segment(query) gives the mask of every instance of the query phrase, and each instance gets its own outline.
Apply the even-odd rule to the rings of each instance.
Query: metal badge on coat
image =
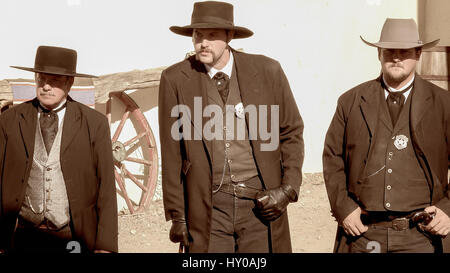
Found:
[[[407,147],[408,139],[405,135],[398,135],[395,137],[394,146],[399,150],[401,150],[406,148]]]
[[[235,105],[235,112],[237,117],[241,119],[243,119],[245,117],[244,108],[242,102],[239,102],[239,103]]]

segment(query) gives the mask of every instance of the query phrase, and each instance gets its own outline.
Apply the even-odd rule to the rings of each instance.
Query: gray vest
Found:
[[[430,205],[431,199],[429,186],[424,172],[420,165],[413,148],[410,132],[410,127],[409,116],[411,104],[411,100],[413,93],[411,92],[403,107],[395,127],[393,127],[384,97],[380,105],[379,118],[376,132],[374,138],[373,147],[368,157],[368,161],[365,170],[365,179],[362,180],[362,190],[359,198],[365,209],[369,211],[399,211],[406,212],[424,208]]]
[[[47,155],[41,132],[39,120],[36,127],[35,144],[32,167],[30,173],[26,190],[25,199],[20,211],[20,214],[22,218],[37,225],[41,223],[46,219],[50,221],[58,228],[62,227],[70,222],[69,206],[65,183],[60,163],[60,151],[63,122],[59,128],[52,147],[49,154]]]
[[[249,140],[247,127],[245,118],[241,119],[236,116],[234,112],[234,106],[241,102],[240,90],[237,79],[235,66],[233,66],[232,74],[230,79],[229,88],[229,93],[226,104],[230,107],[225,107],[221,97],[213,81],[206,74],[208,93],[208,104],[215,104],[221,107],[223,115],[223,140],[212,140],[212,147],[213,183],[220,184],[225,165],[224,183],[232,182],[240,182],[248,180],[258,175],[256,165],[253,156],[253,152]],[[234,130],[227,122],[227,110],[228,112],[228,117],[233,119]]]

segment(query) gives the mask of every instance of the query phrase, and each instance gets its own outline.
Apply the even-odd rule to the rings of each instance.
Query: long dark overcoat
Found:
[[[346,92],[339,98],[336,111],[326,136],[323,158],[323,167],[325,181],[332,211],[338,222],[342,223],[346,216],[358,207],[357,202],[361,190],[364,186],[361,180],[367,158],[373,142],[379,117],[380,103],[386,103],[381,98],[380,92],[384,92],[379,78],[366,82]],[[424,80],[416,74],[415,79],[409,116],[412,143],[416,155],[421,166],[425,171],[432,195],[432,204],[437,206],[450,216],[450,192],[448,188],[448,171],[450,164],[450,92],[436,86]],[[347,252],[349,244],[342,228],[338,227],[335,248],[335,252]],[[444,239],[444,251],[450,251],[450,240]]]
[[[212,201],[212,183],[211,142],[201,134],[204,125],[209,119],[201,114],[207,103],[207,89],[202,78],[206,76],[204,66],[193,56],[168,68],[162,73],[159,94],[159,116],[162,164],[162,177],[164,206],[167,220],[186,216],[191,241],[190,252],[207,252],[211,225]],[[258,133],[258,139],[250,140],[258,171],[266,189],[278,188],[282,183],[290,184],[298,194],[302,178],[301,169],[304,155],[303,132],[303,123],[286,77],[279,63],[269,58],[259,55],[252,55],[233,51],[241,97],[244,107],[264,105],[268,106],[268,122],[264,119],[270,131],[271,105],[279,105],[279,145],[272,151],[262,151],[260,145],[271,141],[261,139]],[[271,223],[271,242],[273,252],[292,252],[291,246],[287,213]],[[180,130],[191,133],[191,140],[184,139],[178,140],[172,136],[172,127],[180,120],[178,114],[171,118],[171,111],[175,105],[184,105],[190,109],[191,114],[188,118],[189,123]],[[194,97],[202,98],[200,109],[194,107],[195,102]],[[196,117],[195,110],[200,110],[200,117]],[[247,113],[246,121],[249,125],[249,117]],[[201,136],[196,138],[194,134]]]
[[[65,182],[69,203],[71,220],[75,237],[80,240],[82,245],[92,251],[96,249],[117,252],[118,246],[117,201],[112,157],[110,132],[106,117],[100,113],[86,106],[74,101],[68,96],[66,112],[64,119],[60,153],[61,166]],[[9,109],[0,115],[0,249],[8,249],[15,226],[17,217],[24,199],[27,184],[33,160],[37,116],[38,100],[34,99]]]

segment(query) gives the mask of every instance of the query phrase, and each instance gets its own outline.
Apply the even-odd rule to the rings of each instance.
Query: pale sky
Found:
[[[304,171],[315,172],[322,170],[322,153],[325,134],[335,110],[337,98],[345,91],[358,84],[376,77],[380,70],[376,50],[362,43],[359,34],[371,42],[378,41],[382,25],[387,17],[400,18],[417,18],[417,0],[231,0],[234,7],[235,25],[244,26],[254,31],[255,35],[247,39],[232,40],[231,47],[243,48],[245,52],[266,55],[279,61],[287,76],[305,124],[305,156]],[[73,48],[78,51],[78,72],[99,75],[171,65],[183,59],[186,53],[192,50],[192,43],[190,38],[174,34],[168,30],[171,25],[183,26],[190,24],[193,0],[0,0],[0,79],[19,78],[33,78],[32,73],[10,68],[9,65],[33,67],[36,49],[40,44]]]

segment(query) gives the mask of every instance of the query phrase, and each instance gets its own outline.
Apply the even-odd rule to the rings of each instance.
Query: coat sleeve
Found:
[[[338,100],[338,105],[335,113],[326,135],[323,156],[323,168],[324,178],[329,199],[332,212],[338,223],[342,223],[346,216],[347,216],[358,207],[358,206],[349,195],[347,184],[347,180],[345,156],[345,135],[346,121],[342,104]]]
[[[111,148],[112,146],[110,132],[107,120],[104,116],[98,126],[96,133],[94,151],[97,173],[99,189],[96,209],[98,217],[97,234],[95,245],[95,249],[100,250],[105,250],[113,252],[118,252],[118,226],[117,203],[117,198],[114,174],[114,168]]]
[[[6,146],[6,140],[7,142],[5,131],[4,133],[3,119],[0,118],[0,250],[6,250],[4,249],[8,247],[8,241],[9,241],[6,235],[9,232],[6,232],[6,225],[3,213],[3,197],[2,199],[3,193],[2,189],[3,187],[3,183],[2,176],[3,172],[4,158]]]
[[[283,172],[282,184],[288,184],[295,190],[296,194],[295,201],[297,201],[302,181],[302,168],[304,157],[304,143],[303,136],[304,124],[296,103],[287,78],[280,65],[277,61],[276,84],[275,89],[281,91],[281,99],[279,113],[279,138],[281,157],[281,161]]]
[[[444,127],[445,133],[445,137],[447,146],[448,170],[450,170],[450,111],[449,107],[450,103],[450,96],[444,96],[446,97],[442,100],[444,103],[444,110],[446,114],[445,117]],[[449,216],[450,216],[450,191],[449,187],[450,181],[450,172],[448,175],[448,182],[446,179],[447,184],[443,186],[444,192],[444,196],[441,200],[436,203],[436,206],[440,208],[442,210]]]
[[[178,105],[178,100],[175,89],[172,84],[167,74],[167,71],[163,71],[160,82],[158,102],[158,108],[159,128],[161,147],[162,177],[163,200],[166,220],[178,219],[185,218],[184,193],[182,178],[182,166],[183,162],[181,152],[181,141],[171,135],[172,126],[176,126],[179,121],[178,116],[172,117],[172,109]]]

